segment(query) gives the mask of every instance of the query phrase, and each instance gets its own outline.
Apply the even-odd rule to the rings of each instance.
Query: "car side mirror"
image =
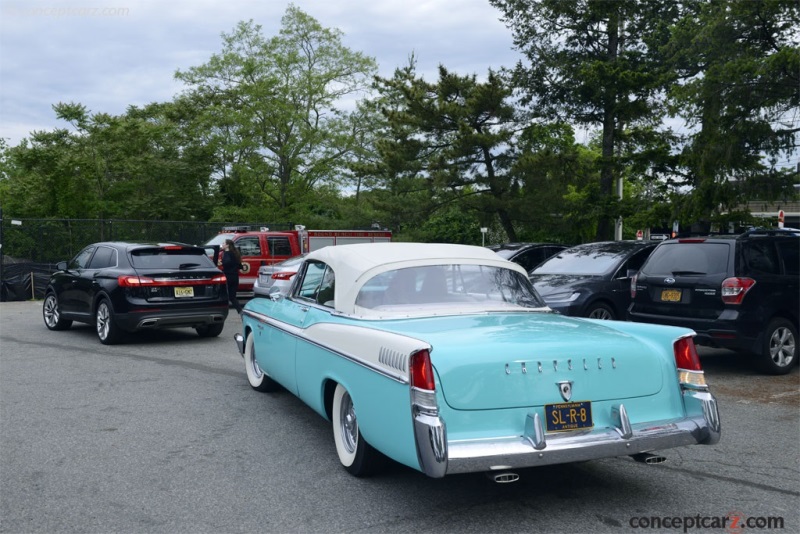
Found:
[[[66,271],[67,269],[67,262],[65,261],[61,261],[56,264],[56,270],[61,271]]]
[[[280,292],[280,288],[274,286],[270,288],[269,293],[269,298],[274,301],[278,301],[282,299],[283,297],[282,293]]]

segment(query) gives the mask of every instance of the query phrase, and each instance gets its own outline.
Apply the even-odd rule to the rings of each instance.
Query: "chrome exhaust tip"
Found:
[[[666,457],[654,454],[648,453],[639,453],[630,456],[636,461],[650,465],[655,465],[664,463],[667,461]]]
[[[500,484],[512,483],[518,481],[520,477],[517,473],[509,472],[504,472],[500,473],[487,473],[488,478],[494,482]]]

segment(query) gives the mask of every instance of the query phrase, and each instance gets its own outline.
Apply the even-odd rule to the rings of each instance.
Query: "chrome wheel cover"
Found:
[[[53,295],[49,295],[46,299],[44,303],[44,318],[47,325],[52,328],[56,326],[60,318],[60,314],[58,310],[58,305],[56,297]]]
[[[247,364],[250,373],[254,379],[259,380],[263,375],[263,373],[255,359],[255,349],[253,346],[252,350],[248,351]]]
[[[101,340],[107,339],[110,331],[110,311],[106,303],[102,302],[98,307],[96,315],[96,327],[98,335]]]
[[[342,440],[344,447],[350,454],[356,450],[358,438],[358,425],[352,401],[349,393],[345,392],[344,396],[342,397],[339,418]]]
[[[793,363],[796,355],[796,341],[790,329],[785,327],[779,327],[773,332],[769,342],[769,354],[772,361],[779,367],[785,367]]]

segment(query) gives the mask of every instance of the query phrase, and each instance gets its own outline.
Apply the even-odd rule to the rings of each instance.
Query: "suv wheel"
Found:
[[[616,316],[612,308],[604,303],[596,303],[591,306],[587,311],[586,315],[588,318],[606,320],[615,320]]]
[[[98,337],[101,343],[107,345],[112,345],[117,343],[121,340],[122,334],[119,328],[116,324],[110,302],[106,299],[103,299],[98,303],[95,315],[95,324]]]
[[[790,372],[793,366],[797,361],[798,352],[797,343],[797,331],[790,321],[782,318],[774,318],[769,324],[766,330],[761,354],[758,359],[759,366],[766,372],[772,374],[786,374]]]

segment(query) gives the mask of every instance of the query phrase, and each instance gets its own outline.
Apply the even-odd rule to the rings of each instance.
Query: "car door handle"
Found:
[[[303,312],[307,312],[309,309],[309,307],[305,306],[300,306],[300,310]]]

